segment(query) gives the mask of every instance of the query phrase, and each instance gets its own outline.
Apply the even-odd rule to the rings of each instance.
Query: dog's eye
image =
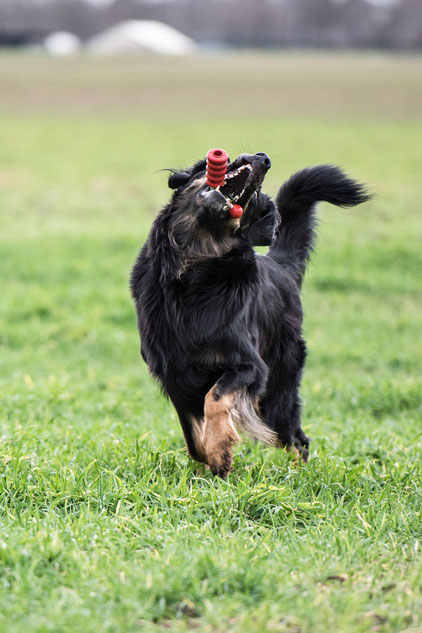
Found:
[[[169,177],[168,184],[169,188],[173,189],[177,189],[178,187],[186,185],[189,181],[191,177],[190,173],[184,172],[176,172]]]

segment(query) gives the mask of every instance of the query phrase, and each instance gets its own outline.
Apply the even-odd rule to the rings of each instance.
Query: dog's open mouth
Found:
[[[257,206],[249,204],[253,198],[258,199],[261,187],[267,172],[271,165],[271,161],[267,154],[261,152],[254,154],[241,154],[233,161],[228,164],[226,173],[224,175],[225,164],[221,170],[217,182],[223,183],[214,185],[208,183],[208,175],[202,169],[193,175],[193,182],[200,177],[199,186],[195,185],[195,189],[197,193],[199,206],[202,208],[206,207],[218,209],[222,218],[240,220],[235,224],[238,228],[247,226],[250,222],[249,217],[252,207]],[[203,168],[202,160],[198,166]],[[228,226],[233,227],[231,220]]]
[[[251,164],[247,163],[242,165],[238,168],[228,172],[227,173],[224,180],[224,184],[220,188],[220,192],[233,203],[235,203],[243,196],[248,178],[252,170]]]
[[[236,160],[229,164],[227,172],[225,176],[224,182],[220,187],[220,192],[228,199],[230,203],[239,205],[245,210],[254,194],[261,186],[267,172],[271,165],[271,161],[267,155],[263,153],[255,154],[242,154]]]

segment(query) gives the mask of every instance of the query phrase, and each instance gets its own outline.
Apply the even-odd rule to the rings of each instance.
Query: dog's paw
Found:
[[[303,432],[301,428],[295,430],[291,435],[289,432],[288,436],[283,436],[280,440],[280,446],[284,447],[290,454],[291,452],[293,462],[297,464],[308,462],[309,454],[309,439]]]
[[[299,462],[307,463],[309,456],[309,438],[303,433],[302,429],[298,429],[295,433],[294,440],[293,444],[291,448],[295,451]]]
[[[208,436],[205,441],[205,445],[207,454],[207,462],[213,475],[225,478],[232,469],[232,446],[241,439],[235,429],[229,428],[224,437],[225,438]]]
[[[222,450],[220,455],[213,457],[210,461],[209,466],[211,471],[213,475],[225,479],[229,473],[232,469],[232,452],[231,447],[227,447]]]
[[[307,463],[309,454],[308,449],[303,447],[299,448],[296,444],[286,446],[287,452],[291,454],[291,458],[293,463],[298,466],[302,463]]]

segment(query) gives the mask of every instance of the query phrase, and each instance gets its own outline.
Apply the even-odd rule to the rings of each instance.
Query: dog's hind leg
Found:
[[[236,396],[235,392],[226,394],[220,397],[216,396],[216,384],[212,389],[208,392],[205,398],[204,413],[204,424],[202,440],[207,462],[213,474],[225,478],[230,471],[232,464],[232,446],[241,439],[234,425],[232,418],[232,411]]]
[[[300,402],[298,396],[294,401],[289,409],[286,409],[283,397],[281,397],[279,407],[279,416],[277,420],[277,431],[279,438],[280,445],[286,448],[287,451],[292,453],[294,461],[299,462],[301,458],[305,464],[308,460],[309,452],[309,439],[302,430],[300,420]]]
[[[286,385],[280,389],[269,390],[261,404],[264,415],[272,429],[277,433],[279,446],[283,447],[294,455],[295,461],[299,461],[299,457],[306,463],[308,459],[309,439],[304,433],[301,427],[301,418],[300,413],[301,405],[297,385],[293,384],[290,387]]]
[[[259,402],[263,417],[269,426],[276,432],[278,437],[277,444],[285,448],[294,455],[296,462],[300,456],[305,463],[308,458],[309,440],[304,433],[301,427],[301,405],[299,393],[302,372],[306,357],[306,346],[304,340],[296,336],[294,331],[285,332],[285,338],[283,342],[284,355],[280,358],[274,358],[265,394]]]

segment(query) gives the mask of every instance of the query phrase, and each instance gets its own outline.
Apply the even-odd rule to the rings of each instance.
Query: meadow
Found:
[[[312,53],[230,54],[223,57],[171,60],[151,58],[49,60],[39,55],[0,56],[0,628],[7,633],[84,633],[201,632],[348,633],[422,631],[422,506],[421,237],[422,58]],[[246,442],[236,448],[233,473],[223,482],[187,457],[177,417],[141,362],[135,315],[128,288],[129,271],[157,210],[169,197],[164,168],[191,165],[211,147],[223,147],[231,153],[266,151],[273,161],[264,189],[272,194],[296,168],[327,162],[338,164],[377,194],[371,202],[348,211],[320,205],[320,237],[304,286],[305,333],[310,353],[302,387],[304,431],[312,438],[310,463],[297,468],[285,452]]]

